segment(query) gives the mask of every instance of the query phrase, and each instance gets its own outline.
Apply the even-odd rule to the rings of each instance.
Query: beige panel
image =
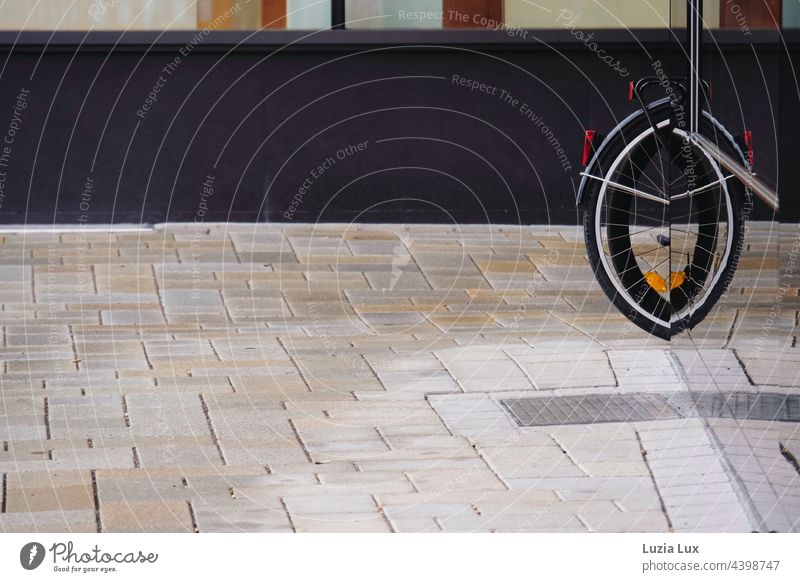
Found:
[[[384,28],[383,18],[376,18],[386,13],[385,12],[383,0],[346,0],[345,11],[347,22],[347,28],[352,29],[359,29]],[[295,0],[293,4],[300,4]]]
[[[720,0],[708,0],[704,3],[703,12],[704,25],[708,28],[719,28],[720,22]],[[672,5],[672,20],[673,26],[677,28],[686,26],[686,2],[679,0],[673,0]]]
[[[720,24],[720,3],[712,0],[713,1],[706,1],[704,8],[704,25],[708,28],[719,28]],[[685,8],[684,13],[685,15]]]
[[[670,20],[670,0],[600,0],[596,2],[592,0],[505,0],[505,20],[507,25],[522,28],[563,28],[566,22],[578,17],[572,25],[576,28],[659,28],[668,27]]]
[[[186,29],[197,29],[197,11],[196,0],[42,0],[38,2],[14,0],[4,2],[0,8],[0,29],[11,30],[87,30],[92,29],[119,30],[124,29],[139,30]]]
[[[252,0],[248,3],[240,3],[240,10],[235,14],[234,23],[234,28],[240,30],[257,30],[261,28],[262,22],[262,9],[261,2],[257,0]]]

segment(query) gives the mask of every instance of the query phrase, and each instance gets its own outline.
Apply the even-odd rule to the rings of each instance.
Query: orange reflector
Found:
[[[645,274],[645,279],[650,286],[655,290],[661,293],[667,292],[667,285],[665,279],[657,273],[650,271]]]
[[[685,282],[686,278],[685,272],[682,271],[678,272],[670,272],[670,289],[675,289],[681,286]]]

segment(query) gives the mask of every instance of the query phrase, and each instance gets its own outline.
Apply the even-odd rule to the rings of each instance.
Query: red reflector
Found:
[[[634,90],[635,86],[633,81],[632,80],[629,84],[628,100],[632,102],[634,95]]]
[[[713,84],[710,80],[708,84],[709,88],[709,100],[712,100],[713,98]]]
[[[591,158],[593,147],[593,142],[597,134],[597,130],[586,130],[585,133],[582,160],[582,165],[586,166]]]
[[[752,135],[752,131],[746,130],[743,134],[743,138],[746,149],[746,154],[750,164],[751,170],[754,168],[754,155]]]

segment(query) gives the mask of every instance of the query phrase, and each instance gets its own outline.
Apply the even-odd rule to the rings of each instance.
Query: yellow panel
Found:
[[[258,0],[251,0],[248,4],[240,4],[241,8],[236,14],[234,18],[234,28],[241,30],[256,30],[261,28],[262,24],[262,3]]]
[[[236,16],[235,5],[235,0],[198,0],[197,13],[197,27],[201,29],[208,28],[216,30],[227,30],[234,29],[234,24]]]
[[[710,28],[719,28],[720,24],[720,0],[709,0],[704,3],[703,12],[703,18],[705,27]],[[672,22],[674,27],[678,28],[686,26],[686,3],[680,0],[673,0],[672,7]]]

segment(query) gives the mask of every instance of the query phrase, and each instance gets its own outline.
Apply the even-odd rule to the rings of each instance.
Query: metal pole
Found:
[[[687,0],[687,27],[688,31],[687,40],[687,52],[689,56],[689,107],[690,129],[689,134],[691,141],[707,152],[773,210],[777,210],[779,202],[777,192],[751,173],[745,166],[722,150],[712,141],[700,133],[700,113],[705,99],[702,82],[702,16],[703,0]]]
[[[331,29],[336,30],[345,30],[345,0],[331,0]]]
[[[689,133],[695,133],[699,131],[700,111],[703,105],[702,82],[702,20],[703,4],[702,0],[687,0],[687,54],[689,58],[689,69],[688,73],[689,95],[688,111],[689,115]]]

